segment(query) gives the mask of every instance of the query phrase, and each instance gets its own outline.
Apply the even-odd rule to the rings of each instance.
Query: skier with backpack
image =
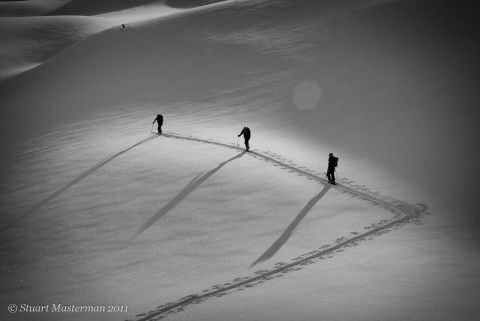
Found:
[[[163,124],[163,115],[159,114],[158,114],[155,119],[152,123],[152,124],[156,122],[157,122],[158,126],[158,134],[162,134],[162,130],[161,128]]]
[[[335,185],[335,174],[334,176],[335,169],[338,165],[338,157],[333,156],[333,154],[331,153],[329,154],[328,163],[327,176],[329,184]]]
[[[239,137],[243,134],[245,142],[246,150],[247,151],[249,151],[249,142],[251,135],[250,129],[248,127],[244,127],[241,132],[238,136]]]

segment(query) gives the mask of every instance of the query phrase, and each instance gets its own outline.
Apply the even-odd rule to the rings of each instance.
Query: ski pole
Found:
[[[153,133],[153,122],[151,128],[151,133]]]
[[[236,146],[238,146],[239,145],[238,140],[239,142],[239,137],[237,135],[237,141]]]

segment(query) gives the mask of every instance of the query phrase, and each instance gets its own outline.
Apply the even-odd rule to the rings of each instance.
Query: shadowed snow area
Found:
[[[0,49],[0,80],[6,79],[24,69],[29,69],[56,55],[62,50],[86,38],[90,35],[110,27],[112,23],[106,19],[91,17],[63,17],[33,17],[11,18],[0,18],[0,39],[2,39],[2,46]]]
[[[63,5],[52,13],[54,15],[85,15],[85,16],[102,14],[114,11],[118,11],[132,8],[144,5],[155,2],[160,2],[155,0],[70,0]]]
[[[227,0],[166,0],[166,4],[169,6],[176,8],[190,8],[197,7],[219,2],[225,1]]]
[[[0,39],[2,43],[0,50],[0,81],[16,75],[35,67],[53,57],[65,49],[90,36],[112,27],[119,28],[125,24],[129,29],[132,23],[136,23],[177,13],[182,11],[182,9],[171,8],[162,1],[63,1],[37,0],[39,1],[16,1],[7,5],[0,1]],[[49,16],[40,16],[48,13],[52,14]]]
[[[26,1],[0,1],[0,17],[10,17],[33,16],[38,16],[45,15],[53,11],[57,8],[61,6],[69,0],[28,0]]]
[[[220,297],[192,303],[167,315],[172,320],[479,320],[480,274],[476,179],[480,170],[478,92],[479,71],[478,24],[471,1],[356,0],[236,1],[34,1],[0,2],[0,139],[0,251],[2,258],[0,320],[53,320],[50,313],[7,313],[8,304],[128,305],[128,313],[60,313],[52,316],[62,320],[127,320],[169,302],[227,284],[322,248],[362,233],[399,216],[357,194],[368,189],[404,202],[393,206],[423,203],[431,215],[377,233],[322,257],[300,271],[297,267],[281,278],[265,278],[257,285],[220,293]],[[358,195],[322,182],[330,151],[340,158],[336,177]],[[242,152],[244,137],[237,137],[244,125],[252,129],[251,153]],[[164,115],[163,136],[152,133],[154,115]],[[314,176],[304,175],[294,168],[309,170]]]

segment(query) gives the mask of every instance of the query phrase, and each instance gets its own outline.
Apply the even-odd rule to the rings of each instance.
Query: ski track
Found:
[[[298,270],[320,259],[330,258],[334,253],[344,251],[347,247],[356,246],[358,242],[379,236],[410,221],[417,221],[421,214],[428,214],[427,205],[419,203],[414,205],[388,197],[381,196],[379,192],[373,192],[363,185],[357,185],[347,179],[338,179],[339,183],[330,187],[352,197],[368,202],[372,205],[388,211],[394,214],[393,218],[386,219],[363,228],[367,231],[359,232],[350,232],[350,235],[337,238],[333,244],[326,244],[315,250],[301,255],[292,259],[288,262],[278,262],[270,270],[259,270],[249,276],[239,277],[228,283],[212,286],[199,293],[186,296],[174,302],[164,304],[147,313],[139,314],[129,321],[150,321],[159,320],[167,316],[184,310],[187,305],[198,304],[204,301],[215,297],[219,297],[257,285],[274,278],[281,277],[287,273]],[[255,158],[259,158],[289,171],[324,184],[329,184],[327,180],[323,178],[321,173],[310,170],[287,160],[280,155],[270,152],[264,152],[252,150],[247,154]],[[171,133],[163,133],[163,137],[206,143],[242,151],[241,147],[224,143],[218,141]]]
[[[417,204],[413,205],[388,197],[381,196],[379,192],[373,192],[363,185],[357,185],[347,179],[338,179],[339,183],[329,186],[349,196],[368,202],[372,205],[389,211],[394,214],[393,218],[386,219],[366,227],[364,232],[351,232],[350,235],[337,238],[333,244],[326,244],[315,250],[301,255],[286,262],[278,262],[270,270],[257,270],[253,275],[235,278],[232,282],[219,285],[214,285],[198,294],[189,295],[172,303],[166,303],[147,313],[137,315],[132,321],[151,321],[161,319],[171,314],[182,311],[188,305],[200,303],[210,298],[219,297],[257,285],[273,278],[280,277],[287,273],[301,269],[305,266],[314,263],[315,260],[329,258],[336,252],[344,251],[346,247],[357,245],[359,241],[369,239],[386,233],[393,228],[399,227],[409,221],[418,219],[421,214],[428,214],[426,204]],[[16,224],[27,216],[31,214],[47,203],[54,199],[71,187],[111,161],[134,148],[155,138],[162,136],[168,138],[185,140],[215,145],[235,150],[244,151],[241,147],[224,143],[218,141],[171,133],[157,134],[152,135],[106,158],[87,170],[26,212],[22,216],[0,231],[0,233]],[[266,151],[252,150],[246,154],[252,157],[261,159],[276,166],[305,177],[310,180],[315,180],[323,184],[329,184],[320,172],[315,172],[303,166],[299,166],[278,154]]]

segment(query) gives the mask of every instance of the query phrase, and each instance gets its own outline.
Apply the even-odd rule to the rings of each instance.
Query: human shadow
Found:
[[[246,152],[245,151],[221,163],[216,167],[212,169],[203,175],[199,174],[191,181],[167,204],[163,207],[153,216],[140,227],[135,233],[132,239],[139,235],[176,206],[184,199],[195,190],[204,182],[223,167],[230,162],[234,160],[238,159],[243,156]]]
[[[144,139],[106,158],[84,172],[71,181],[61,188],[56,191],[52,194],[34,206],[14,221],[5,227],[0,230],[1,233],[18,223],[26,217],[34,212],[67,190],[103,166],[107,164],[116,158],[136,147],[149,141],[154,139],[159,136],[155,134]]]
[[[294,230],[303,219],[313,207],[327,192],[331,186],[330,184],[326,184],[322,190],[307,203],[304,207],[298,214],[294,220],[293,220],[282,234],[263,254],[252,263],[250,267],[267,260],[277,253],[280,248],[285,244],[292,234]]]

